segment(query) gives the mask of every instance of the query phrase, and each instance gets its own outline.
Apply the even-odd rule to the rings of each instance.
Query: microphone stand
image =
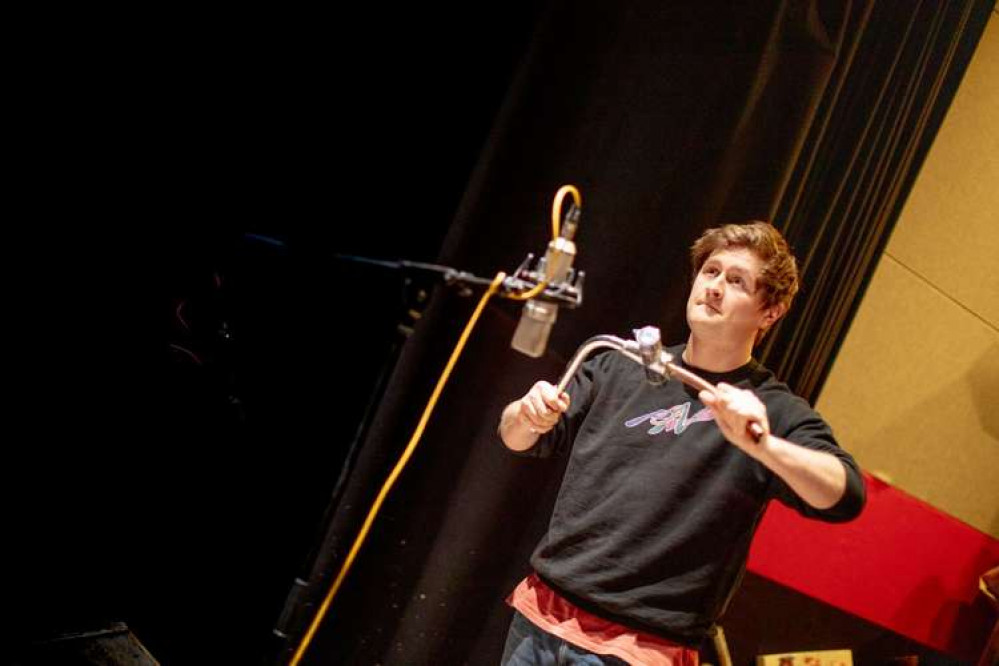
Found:
[[[492,280],[442,265],[410,261],[387,261],[358,256],[334,254],[334,260],[358,266],[366,266],[399,272],[403,285],[403,309],[395,328],[396,333],[382,363],[375,383],[349,446],[328,504],[320,523],[323,533],[303,565],[304,577],[296,577],[272,633],[273,644],[270,651],[276,665],[284,666],[297,647],[294,643],[302,634],[311,617],[306,611],[313,610],[334,561],[330,525],[344,492],[379,405],[384,397],[390,377],[405,344],[430,301],[430,292],[437,283],[457,289],[459,296],[471,296],[475,287],[488,288]],[[579,271],[574,282],[565,282],[547,286],[538,297],[571,307],[581,304],[584,273]],[[527,258],[513,274],[505,279],[502,286],[502,294],[522,293],[541,282],[541,273],[527,269],[534,256],[528,253]],[[277,241],[258,237],[255,239],[283,245]]]

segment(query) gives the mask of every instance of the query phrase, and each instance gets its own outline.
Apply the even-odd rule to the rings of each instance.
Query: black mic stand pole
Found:
[[[331,523],[357,460],[402,349],[430,301],[430,293],[435,285],[441,283],[458,290],[459,295],[471,296],[473,287],[489,287],[491,280],[441,265],[408,261],[386,261],[347,255],[333,255],[336,260],[358,265],[398,271],[404,284],[402,309],[391,345],[383,361],[375,384],[349,447],[320,525],[321,534],[303,566],[304,576],[296,577],[272,633],[271,654],[275,657],[273,663],[285,666],[297,647],[296,643],[318,607],[318,602],[330,581],[330,571],[335,559],[332,544]],[[503,283],[505,291],[522,291],[529,284],[520,275],[529,278],[530,272],[524,272],[531,258],[530,254],[520,269]],[[581,282],[569,288],[569,294],[555,296],[574,306],[581,301]]]

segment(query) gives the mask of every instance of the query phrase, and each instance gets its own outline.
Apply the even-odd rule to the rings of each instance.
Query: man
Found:
[[[831,522],[850,520],[859,514],[866,498],[856,462],[838,446],[826,422],[751,356],[754,346],[787,310],[798,287],[796,263],[784,239],[771,224],[756,222],[707,230],[691,248],[693,284],[687,303],[688,342],[667,349],[679,363],[717,386],[716,391],[696,391],[673,379],[659,386],[648,384],[642,366],[614,351],[594,356],[582,366],[564,394],[544,380],[504,409],[498,431],[507,448],[522,455],[546,456],[572,450],[549,527],[530,560],[535,571],[516,588],[509,601],[516,610],[503,659],[504,664],[578,663],[593,664],[697,664],[697,649],[722,614],[743,573],[752,537],[769,500],[775,498],[810,517]]]

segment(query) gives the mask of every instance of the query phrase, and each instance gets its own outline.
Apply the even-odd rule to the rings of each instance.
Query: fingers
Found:
[[[765,406],[753,392],[740,389],[725,383],[719,383],[713,391],[701,391],[699,396],[704,404],[712,408],[716,421],[728,440],[738,444],[756,442],[770,430]]]
[[[537,382],[521,400],[520,411],[520,417],[534,432],[543,433],[554,427],[561,415],[568,409],[570,400],[568,394],[559,392],[556,387],[547,382]]]
[[[546,405],[551,409],[561,414],[567,410],[570,403],[570,399],[568,394],[564,392],[559,392],[556,387],[547,382],[539,382],[541,393]]]

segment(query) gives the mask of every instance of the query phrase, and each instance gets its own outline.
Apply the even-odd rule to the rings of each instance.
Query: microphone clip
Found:
[[[548,282],[544,289],[533,297],[536,300],[552,303],[570,308],[582,306],[585,272],[569,267],[565,271],[565,279]],[[530,266],[534,259],[533,253],[529,253],[525,259],[512,274],[505,279],[502,285],[504,292],[516,294],[524,293],[534,288],[546,281],[547,269],[545,257],[540,258],[535,269],[531,271]]]

